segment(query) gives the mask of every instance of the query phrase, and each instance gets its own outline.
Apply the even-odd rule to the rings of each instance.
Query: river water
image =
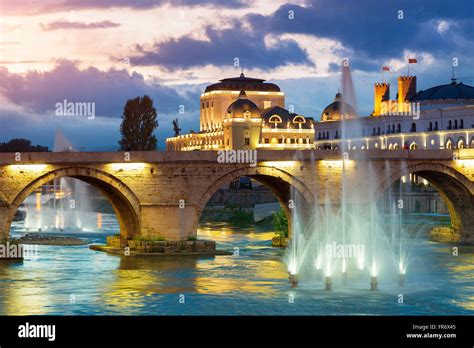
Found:
[[[416,256],[407,274],[406,287],[398,288],[395,276],[388,275],[379,281],[379,292],[369,292],[369,274],[363,271],[349,275],[349,284],[344,289],[335,278],[333,291],[325,292],[322,280],[317,275],[310,281],[302,281],[296,289],[289,287],[284,258],[285,250],[270,247],[273,232],[251,228],[236,228],[223,223],[207,223],[199,228],[198,238],[216,240],[218,248],[230,251],[236,255],[209,257],[149,257],[145,258],[118,256],[90,250],[88,246],[38,246],[36,256],[21,263],[0,264],[0,315],[7,315],[457,315],[474,315],[474,247],[460,247],[458,256],[452,255],[452,246],[431,242],[421,238],[416,243]],[[101,232],[68,233],[67,235],[84,238],[91,243],[105,243],[106,235],[117,233],[118,226],[114,215],[101,214]],[[24,224],[16,221],[12,228],[12,236],[17,237],[25,233]]]

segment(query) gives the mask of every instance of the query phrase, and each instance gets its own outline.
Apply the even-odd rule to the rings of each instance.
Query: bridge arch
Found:
[[[410,174],[415,174],[429,181],[432,186],[437,190],[447,206],[450,215],[452,228],[459,234],[462,241],[469,243],[474,243],[474,214],[472,214],[472,208],[474,205],[474,183],[461,173],[454,168],[445,164],[439,163],[426,163],[409,164],[407,167],[393,168],[388,178],[382,181],[379,187],[375,190],[374,199],[380,198],[383,194],[392,184],[403,176]]]
[[[197,204],[198,208],[197,213],[196,230],[199,222],[199,218],[206,205],[213,195],[222,187],[243,176],[247,176],[261,183],[271,190],[277,198],[287,215],[290,227],[291,225],[291,213],[288,204],[290,199],[293,199],[302,215],[303,219],[307,217],[306,214],[309,214],[311,207],[315,201],[312,193],[301,180],[284,170],[273,166],[263,166],[249,167],[247,166],[230,171],[213,181],[202,194]]]
[[[37,188],[54,180],[64,177],[71,177],[85,182],[97,188],[110,202],[114,210],[118,220],[120,228],[120,233],[123,238],[131,238],[140,233],[140,204],[138,199],[131,189],[121,181],[112,175],[101,170],[84,166],[72,166],[52,170],[38,177],[25,186],[13,200],[9,206],[7,219],[6,232],[10,231],[10,227],[15,213],[24,200]]]

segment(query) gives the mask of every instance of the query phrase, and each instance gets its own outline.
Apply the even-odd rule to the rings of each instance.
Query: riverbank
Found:
[[[104,245],[93,244],[90,247],[91,250],[106,252],[112,254],[124,256],[136,256],[138,257],[142,256],[146,257],[155,256],[203,256],[228,255],[232,255],[233,253],[221,250],[201,251],[188,251],[184,250],[171,252],[149,252],[133,250],[132,249],[125,251],[124,248],[120,248]]]
[[[90,243],[82,239],[73,237],[55,236],[45,234],[29,233],[21,237],[13,239],[14,242],[19,244],[42,245],[72,246],[83,245],[89,244]]]
[[[106,236],[106,244],[95,244],[90,246],[90,249],[98,251],[102,251],[114,254],[129,256],[157,256],[166,255],[170,256],[175,255],[228,255],[232,253],[216,250],[216,241],[206,240],[177,240],[173,241],[152,239],[145,239],[125,240],[120,238],[120,235]]]

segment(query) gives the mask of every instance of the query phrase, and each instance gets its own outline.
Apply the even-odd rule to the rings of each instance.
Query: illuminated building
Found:
[[[390,100],[390,83],[375,83],[374,88],[374,112],[368,117],[355,117],[351,106],[343,102],[343,96],[337,95],[335,101],[326,108],[321,115],[320,122],[315,122],[315,148],[320,149],[342,149],[346,150],[383,149],[415,149],[474,148],[474,87],[458,82],[454,78],[450,84],[435,86],[423,91],[416,92],[416,76],[399,76],[398,81],[398,91],[396,100]]]
[[[297,149],[314,148],[314,120],[297,114],[285,109],[285,96],[278,86],[261,79],[247,78],[242,73],[239,77],[224,79],[218,83],[208,86],[201,96],[200,121],[200,132],[185,134],[166,139],[167,151],[213,150],[228,149],[256,149],[260,148],[277,149]]]
[[[398,81],[398,92],[395,99],[390,99],[390,83],[375,83],[374,88],[374,110],[370,116],[360,117],[351,105],[344,101],[344,96],[337,92],[333,102],[326,107],[321,114],[318,122],[285,109],[285,96],[278,86],[260,79],[248,78],[241,73],[240,77],[224,79],[218,83],[208,86],[201,96],[200,121],[200,131],[181,135],[166,139],[167,151],[238,149],[342,149],[346,150],[383,149],[421,149],[474,148],[474,87],[453,80],[450,84],[436,86],[423,91],[417,91],[417,76],[399,76]]]

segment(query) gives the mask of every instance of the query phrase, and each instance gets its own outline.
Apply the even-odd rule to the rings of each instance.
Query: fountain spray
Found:
[[[325,287],[326,291],[331,291],[332,289],[332,287],[331,266],[328,260],[326,271],[325,283]]]
[[[344,258],[342,262],[342,284],[343,286],[347,286],[348,280],[348,275],[347,270],[346,259]]]
[[[377,277],[377,273],[375,263],[373,263],[371,273],[370,287],[371,286],[370,290],[372,291],[376,291],[378,290]]]
[[[289,272],[289,281],[291,285],[292,289],[293,288],[297,287],[298,283],[298,276],[297,274],[293,274]]]

